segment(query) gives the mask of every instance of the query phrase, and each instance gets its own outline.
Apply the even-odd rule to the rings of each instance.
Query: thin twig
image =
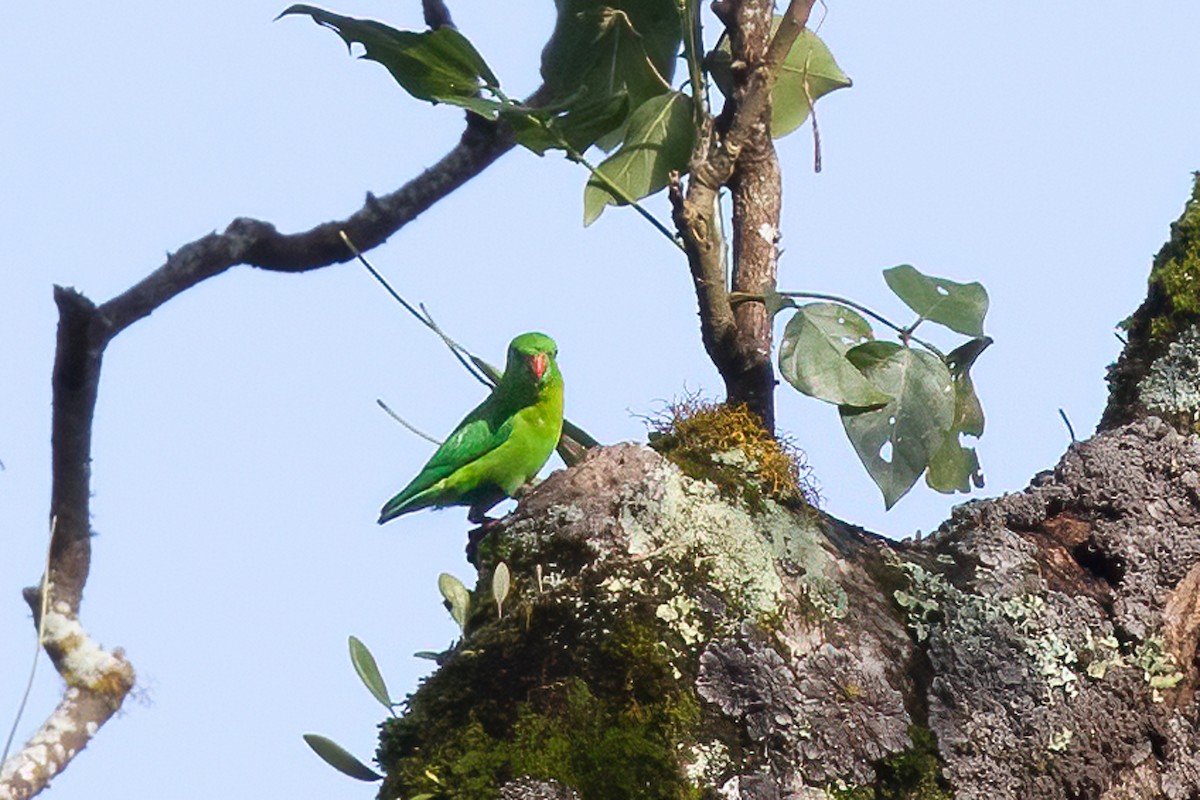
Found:
[[[439,447],[443,442],[425,433],[411,424],[401,417],[381,399],[376,399],[376,403],[393,419],[411,432],[419,437],[428,441]]]

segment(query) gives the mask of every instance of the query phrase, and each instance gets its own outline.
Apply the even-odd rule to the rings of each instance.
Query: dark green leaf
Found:
[[[670,171],[685,169],[691,152],[694,135],[691,99],[679,91],[656,96],[642,104],[630,117],[624,143],[616,152],[597,167],[597,172],[631,198],[637,201],[666,187]],[[619,205],[626,202],[612,193],[599,177],[591,176],[584,193],[585,225],[591,224],[608,205]]]
[[[385,682],[381,675],[374,657],[366,646],[354,636],[349,636],[349,648],[351,660],[355,670],[365,686],[376,699],[388,709],[393,707]]]
[[[629,109],[635,110],[653,96],[669,91],[681,42],[680,16],[675,0],[556,0],[557,16],[555,28],[542,54],[542,76],[550,91],[552,102],[561,102],[586,90],[583,103],[600,103],[621,93],[629,95]]]
[[[893,399],[875,387],[844,355],[849,349],[873,338],[870,325],[860,314],[845,306],[833,303],[812,303],[799,308],[786,325],[780,347],[779,359],[780,371],[784,378],[799,391],[821,400],[839,405],[862,407],[878,406]]]
[[[941,360],[926,352],[888,342],[869,342],[848,351],[847,357],[880,390],[892,395],[894,399],[878,409],[863,409],[844,406],[840,408],[843,425],[861,461],[883,493],[886,507],[890,508],[909,490],[924,470],[952,427],[955,408],[954,392],[949,371]]]
[[[315,753],[331,766],[346,775],[355,779],[368,782],[382,780],[383,776],[368,767],[336,743],[323,736],[309,733],[303,735],[303,739]]]
[[[831,52],[817,34],[805,29],[800,33],[785,59],[772,94],[772,134],[776,139],[796,130],[807,118],[816,100],[833,91],[851,86],[852,82],[838,66]],[[728,36],[722,35],[715,50],[710,53],[706,61],[714,81],[725,96],[730,96],[734,89],[731,68],[731,53]],[[776,15],[772,32],[778,29],[780,17]]]
[[[951,351],[946,355],[952,374],[956,376],[966,374],[978,358],[994,341],[991,337],[984,336],[974,338]]]
[[[438,662],[442,657],[444,653],[431,651],[418,651],[412,654],[417,658]]]
[[[452,616],[461,629],[465,629],[465,625],[469,615],[470,603],[470,593],[461,581],[449,573],[440,573],[438,580],[439,590],[446,602]]]
[[[943,443],[931,457],[926,475],[926,484],[935,490],[945,494],[957,492],[970,493],[973,481],[978,487],[984,484],[977,455],[975,449],[962,446],[958,440],[958,433],[953,431],[943,439]]]
[[[549,149],[565,149],[563,143],[578,152],[584,151],[603,135],[620,126],[628,115],[628,97],[624,92],[593,103],[582,103],[562,111],[552,111],[542,108],[531,108],[523,106],[506,106],[499,112],[510,124],[518,143],[541,156]]]
[[[883,271],[888,286],[901,300],[924,319],[941,324],[965,335],[981,337],[983,333],[983,323],[988,307],[988,296],[983,286],[977,282],[963,284],[941,278],[926,276],[910,265],[901,265]]]
[[[972,380],[966,371],[953,379],[955,394],[955,402],[954,431],[978,437],[983,436],[985,423],[983,409],[974,389]]]
[[[414,97],[433,102],[450,102],[483,112],[486,108],[475,108],[469,103],[483,86],[499,87],[499,82],[477,50],[460,32],[449,27],[419,32],[396,30],[379,22],[342,16],[308,5],[292,5],[279,16],[298,14],[308,15],[319,24],[337,32],[349,46],[357,42],[365,48],[364,58],[375,61],[386,67],[400,85]]]

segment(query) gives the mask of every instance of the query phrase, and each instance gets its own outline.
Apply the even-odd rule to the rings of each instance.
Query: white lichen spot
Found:
[[[113,674],[122,671],[122,664],[114,655],[105,650],[89,636],[78,620],[72,614],[59,612],[60,603],[43,618],[43,640],[58,647],[63,654],[60,667],[65,678],[70,685],[94,688]]]
[[[1056,752],[1060,752],[1065,751],[1073,739],[1074,734],[1072,730],[1064,727],[1051,735],[1046,746],[1049,751]]]
[[[719,739],[708,742],[699,742],[686,749],[684,753],[684,773],[688,780],[697,785],[709,785],[726,770],[730,763],[728,748]]]
[[[764,222],[758,229],[758,235],[765,241],[770,244],[774,244],[776,240],[777,232],[774,226]]]

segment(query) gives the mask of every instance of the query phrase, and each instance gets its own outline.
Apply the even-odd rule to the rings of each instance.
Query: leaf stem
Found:
[[[900,326],[867,307],[854,301],[836,295],[811,292],[799,292],[783,291],[777,293],[783,297],[829,301],[844,305],[869,316],[897,333],[903,342],[913,341],[931,352],[944,362],[947,362],[947,357],[941,350],[932,344],[913,335],[912,330],[923,320],[918,320],[916,324],[907,328]]]
[[[559,140],[565,151],[568,159],[583,166],[591,173],[592,177],[600,183],[605,190],[622,202],[630,206],[636,211],[678,248],[684,250],[684,246],[670,229],[650,212],[636,199],[602,173],[560,135]]]
[[[681,26],[684,31],[684,54],[687,62],[693,98],[695,123],[698,131],[710,113],[709,98],[701,53],[702,31],[700,15],[700,8],[698,0],[680,0],[679,10],[681,17]]]

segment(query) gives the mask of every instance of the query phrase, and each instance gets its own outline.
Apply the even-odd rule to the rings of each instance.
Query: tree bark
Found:
[[[407,715],[383,724],[378,759],[387,775],[381,795],[386,800],[442,790],[464,797],[552,798],[991,798],[1120,800],[1200,797],[1200,444],[1191,428],[1200,394],[1181,384],[1189,364],[1196,383],[1190,316],[1175,316],[1161,359],[1145,366],[1139,405],[1125,409],[1126,420],[1071,446],[1054,469],[1040,473],[1024,492],[965,504],[927,540],[893,542],[813,511],[770,504],[756,511],[724,498],[719,486],[693,478],[647,447],[629,444],[593,451],[581,465],[552,475],[494,530],[481,549],[481,577],[463,639],[442,656],[440,669],[409,699]],[[1192,411],[1168,422],[1146,410],[1166,402],[1152,383],[1174,368],[1177,404],[1192,397]],[[1200,253],[1195,198],[1174,230],[1175,253]],[[491,571],[502,560],[512,573],[514,588],[499,619],[490,595]]]

